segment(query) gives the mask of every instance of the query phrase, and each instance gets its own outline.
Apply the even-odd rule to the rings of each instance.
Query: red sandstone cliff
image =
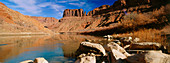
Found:
[[[73,16],[80,17],[84,16],[85,14],[83,10],[84,9],[68,9],[64,10],[63,18],[64,17],[69,17]]]
[[[34,19],[29,16],[24,15],[20,13],[9,8],[2,3],[0,1],[0,33],[18,33],[27,32],[31,32],[36,33],[34,32],[39,33],[53,33],[52,31],[46,28],[44,28],[44,25],[43,25],[38,21]]]
[[[123,24],[123,22],[121,22],[125,19],[124,16],[135,13],[141,15],[148,13],[152,13],[154,14],[156,12],[152,12],[157,9],[158,10],[166,5],[168,0],[119,0],[114,3],[114,4],[110,6],[108,5],[104,5],[94,9],[86,14],[87,13],[84,13],[83,9],[66,9],[63,14],[63,18],[59,20],[61,22],[57,25],[53,26],[53,31],[58,32],[91,32],[97,30],[105,30],[107,31],[102,32],[100,33],[108,32],[107,29],[108,30],[110,30],[118,26],[120,25],[118,24]],[[158,20],[160,19],[155,19],[155,17],[148,22],[143,22],[146,23],[144,24],[141,25],[147,25],[145,24],[148,23],[148,24],[150,23],[155,21],[153,20]],[[161,12],[160,10],[159,12]]]
[[[53,17],[42,17],[30,16],[33,18],[37,20],[41,23],[47,28],[51,26],[56,25],[57,22],[58,24],[59,20]]]

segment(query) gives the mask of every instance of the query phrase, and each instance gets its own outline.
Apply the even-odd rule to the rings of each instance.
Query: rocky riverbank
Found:
[[[164,46],[157,42],[137,42],[141,39],[137,38],[134,38],[132,41],[132,37],[126,37],[118,38],[114,37],[107,35],[109,36],[104,36],[108,38],[109,42],[105,45],[100,43],[84,42],[81,43],[79,48],[76,53],[77,55],[77,59],[76,63],[108,63],[166,63],[170,62],[170,55],[166,54],[167,53],[168,53],[166,46]],[[115,40],[110,40],[113,38],[115,38]]]
[[[76,59],[75,63],[166,63],[170,62],[170,56],[168,51],[167,46],[160,44],[162,43],[156,42],[140,42],[140,38],[124,37],[118,37],[109,35],[105,35],[107,36],[104,36],[105,40],[86,40],[82,42],[81,42],[79,47],[75,53]],[[43,62],[48,63],[45,59],[41,60],[36,59],[41,63]],[[27,63],[29,62],[25,61],[23,62]],[[36,60],[32,61],[31,59],[31,62],[33,62]],[[29,59],[28,61],[30,61]]]

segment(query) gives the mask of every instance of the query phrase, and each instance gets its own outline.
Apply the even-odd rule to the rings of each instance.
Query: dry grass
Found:
[[[169,18],[165,15],[169,14],[167,12],[167,10],[170,10],[166,8],[170,6],[170,5],[168,6],[164,6],[166,7],[162,6],[158,11],[157,9],[152,12],[142,13],[132,13],[124,16],[124,17],[121,21],[121,26],[123,26],[122,30],[124,28],[130,28],[133,30],[129,31],[128,29],[128,32],[119,34],[120,37],[123,37],[132,36],[133,38],[136,37],[140,38],[141,42],[159,42],[163,44],[167,43],[166,42],[166,38],[167,37],[163,36],[162,35],[164,31],[161,31],[161,29],[165,28],[163,27],[167,25],[168,19],[166,18]],[[142,26],[144,27],[139,27]]]
[[[137,31],[125,33],[121,34],[119,34],[119,37],[127,37],[131,36],[133,38],[137,38],[135,37],[140,38],[140,42],[158,42],[163,44],[166,43],[166,36],[164,36],[160,35],[163,33],[159,30],[153,29],[142,29]]]
[[[133,33],[132,34],[133,37],[137,37],[141,38],[141,41],[145,41],[146,43],[146,41],[155,42],[164,42],[165,40],[165,38],[161,36],[161,34],[160,30],[152,29],[142,29],[144,30],[140,30]]]

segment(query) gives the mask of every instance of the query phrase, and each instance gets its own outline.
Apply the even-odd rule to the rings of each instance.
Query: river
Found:
[[[81,42],[87,40],[100,40],[104,38],[91,36],[77,35],[56,35],[52,36],[44,35],[40,35],[36,36],[36,35],[31,36],[27,35],[28,36],[0,36],[0,63],[18,63],[22,61],[29,60],[34,60],[35,58],[42,57],[44,58],[51,63],[73,63],[75,60],[75,53],[77,49],[78,49]]]

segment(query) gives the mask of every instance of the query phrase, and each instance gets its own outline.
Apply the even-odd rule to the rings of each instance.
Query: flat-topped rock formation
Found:
[[[64,17],[73,17],[71,16],[76,17],[81,17],[85,15],[86,15],[83,10],[84,9],[68,9],[64,10],[63,18]]]

